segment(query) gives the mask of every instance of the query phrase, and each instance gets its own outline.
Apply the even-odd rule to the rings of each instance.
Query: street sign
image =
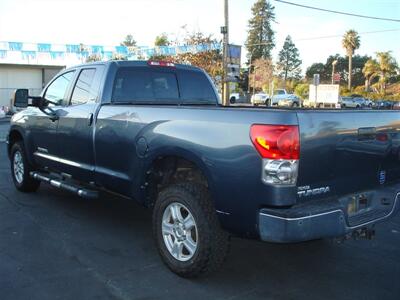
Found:
[[[339,82],[340,80],[340,73],[335,73],[333,76],[333,81],[335,82]]]
[[[313,84],[314,86],[318,86],[320,82],[320,74],[314,74],[313,77]]]
[[[227,81],[230,82],[238,82],[240,77],[240,65],[236,64],[227,64],[228,73],[227,74]]]

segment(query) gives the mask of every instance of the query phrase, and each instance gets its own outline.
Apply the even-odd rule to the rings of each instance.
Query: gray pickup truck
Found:
[[[64,70],[51,81],[39,97],[31,97],[25,89],[15,91],[14,104],[25,109],[13,116],[8,137],[8,151],[11,163],[11,172],[16,188],[23,192],[35,192],[42,182],[87,198],[96,198],[101,190],[113,192],[137,201],[153,210],[153,227],[156,244],[163,261],[173,272],[185,277],[193,277],[215,270],[224,261],[228,248],[230,235],[283,243],[353,235],[371,237],[375,224],[392,216],[399,209],[400,175],[400,113],[396,111],[383,111],[279,109],[248,107],[224,107],[220,105],[217,93],[210,79],[205,72],[195,67],[156,61],[143,62],[123,61],[82,65]]]

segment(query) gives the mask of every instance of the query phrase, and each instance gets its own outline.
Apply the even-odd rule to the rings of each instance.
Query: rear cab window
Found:
[[[142,104],[202,104],[207,103],[216,105],[217,99],[212,84],[205,74],[201,71],[183,70],[173,68],[141,67],[121,67],[117,71],[113,86],[112,98],[112,102],[117,103]]]

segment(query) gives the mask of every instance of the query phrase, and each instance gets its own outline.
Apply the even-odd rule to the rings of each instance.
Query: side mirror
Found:
[[[14,93],[13,102],[13,106],[19,108],[26,108],[28,105],[29,93],[28,89],[17,89]]]
[[[233,95],[231,98],[230,96],[229,102],[230,100],[230,104],[235,104],[236,100],[236,99]]]

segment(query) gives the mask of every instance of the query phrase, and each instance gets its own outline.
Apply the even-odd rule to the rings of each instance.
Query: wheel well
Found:
[[[193,162],[181,157],[175,156],[162,156],[155,159],[146,174],[146,181],[145,185],[146,189],[146,206],[152,207],[160,190],[169,185],[174,183],[185,182],[196,182],[208,188],[208,182],[202,170]]]
[[[11,149],[14,144],[19,141],[22,141],[23,139],[22,135],[16,130],[14,130],[10,132],[9,137],[8,152],[9,156],[11,153]]]

